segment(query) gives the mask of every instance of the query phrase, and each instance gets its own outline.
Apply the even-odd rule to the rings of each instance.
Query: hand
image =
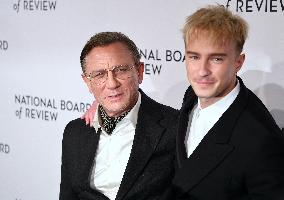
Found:
[[[84,119],[86,123],[86,125],[88,125],[88,123],[91,128],[93,124],[92,125],[93,120],[97,107],[97,102],[94,100],[92,105],[91,106],[81,117],[81,119]]]

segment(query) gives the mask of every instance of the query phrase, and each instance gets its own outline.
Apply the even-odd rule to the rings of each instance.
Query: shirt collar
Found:
[[[133,127],[136,127],[138,117],[138,113],[141,103],[141,95],[139,91],[138,93],[138,99],[136,103],[132,109],[129,112],[122,120],[121,122],[126,120],[130,121]],[[101,126],[99,122],[98,105],[97,106],[93,121],[93,127],[94,127],[97,132],[98,130]]]

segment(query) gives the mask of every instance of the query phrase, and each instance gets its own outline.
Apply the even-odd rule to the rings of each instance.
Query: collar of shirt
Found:
[[[138,99],[136,103],[132,109],[129,112],[118,124],[118,125],[126,121],[129,121],[135,129],[137,122],[138,117],[138,113],[141,103],[141,95],[139,91],[138,93]],[[98,105],[94,116],[93,122],[93,126],[97,132],[98,130],[101,126],[99,122],[98,111]]]
[[[187,133],[185,139],[185,143],[188,157],[190,156],[199,144],[204,137],[219,119],[222,115],[229,107],[233,102],[237,96],[240,90],[239,82],[231,92],[221,99],[213,104],[203,109],[201,108],[199,99],[198,98],[198,103],[193,109],[189,118],[191,120],[188,125]]]

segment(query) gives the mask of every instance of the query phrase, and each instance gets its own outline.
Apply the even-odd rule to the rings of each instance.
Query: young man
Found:
[[[191,85],[186,92],[180,113],[180,117],[177,140],[177,170],[173,182],[176,199],[209,200],[232,200],[236,199],[279,200],[284,200],[284,140],[280,130],[275,123],[272,117],[260,100],[248,89],[237,75],[245,60],[245,56],[242,52],[244,43],[247,37],[247,24],[243,19],[233,14],[222,6],[210,6],[199,10],[187,18],[183,31],[185,44],[187,75]]]
[[[138,88],[143,79],[144,64],[140,62],[140,56],[136,46],[128,37],[121,33],[115,32],[103,32],[95,35],[88,41],[82,51],[80,59],[83,73],[83,78],[89,89],[99,103],[92,123],[93,127],[88,126],[82,119],[73,120],[65,128],[62,145],[62,164],[61,171],[60,200],[77,200],[81,199],[96,200],[138,200],[142,199],[155,200],[162,196],[167,196],[167,190],[173,177],[173,163],[175,147],[175,132],[174,127],[177,117],[177,111],[167,106],[162,105],[151,99]]]

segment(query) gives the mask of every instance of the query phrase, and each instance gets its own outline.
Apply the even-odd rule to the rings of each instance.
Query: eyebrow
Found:
[[[224,57],[228,55],[225,53],[211,53],[213,54],[209,54],[209,56],[219,56]],[[190,54],[199,55],[201,54],[193,51],[186,51],[186,54]]]
[[[186,53],[187,54],[199,54],[199,53],[187,50]]]
[[[103,68],[101,69],[94,69],[93,72],[97,72],[104,71],[107,69]]]
[[[91,72],[100,72],[104,71],[113,70],[115,68],[121,67],[122,66],[126,66],[126,63],[125,65],[121,64],[120,65],[116,65],[109,68],[107,68],[95,69]]]

